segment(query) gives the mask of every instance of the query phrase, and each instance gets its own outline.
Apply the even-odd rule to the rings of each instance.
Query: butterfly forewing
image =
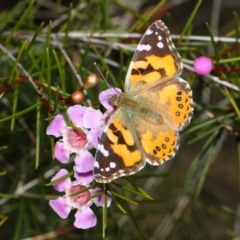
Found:
[[[94,171],[96,181],[106,183],[111,181],[121,176],[128,175],[132,174],[140,170],[145,164],[144,158],[139,145],[132,133],[132,131],[129,127],[127,116],[124,112],[118,109],[113,115],[108,122],[107,126],[105,127],[104,132],[99,142],[95,158]]]
[[[147,30],[139,43],[131,61],[126,78],[125,83],[125,92],[129,91],[133,88],[140,82],[151,84],[157,81],[165,81],[169,79],[173,78],[177,76],[181,73],[182,67],[181,59],[174,45],[170,36],[170,32],[162,21],[158,20],[151,25]]]

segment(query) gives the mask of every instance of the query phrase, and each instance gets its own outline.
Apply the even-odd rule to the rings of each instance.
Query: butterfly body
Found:
[[[122,109],[124,115],[126,115],[124,119],[129,119],[133,120],[134,117],[137,116],[142,118],[149,122],[156,124],[161,124],[161,123],[163,119],[160,113],[153,108],[149,108],[149,104],[147,103],[147,99],[145,99],[139,94],[132,95],[125,94],[124,93],[120,95],[115,95],[110,99],[113,105]]]
[[[132,174],[137,172],[143,168],[147,162],[153,165],[159,165],[174,156],[179,146],[179,131],[183,129],[189,122],[191,118],[193,109],[192,102],[192,92],[187,82],[177,76],[181,73],[182,67],[181,59],[172,42],[169,31],[162,21],[159,20],[153,23],[147,30],[139,44],[130,64],[125,80],[124,93],[120,94],[112,94],[109,101],[114,105],[116,109],[109,118],[102,135],[96,152],[94,168],[95,180],[99,182],[107,183],[119,177]]]

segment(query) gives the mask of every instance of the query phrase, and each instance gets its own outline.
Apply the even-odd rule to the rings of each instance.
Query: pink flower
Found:
[[[98,139],[101,135],[103,130],[102,120],[102,114],[100,110],[96,110],[91,107],[86,107],[78,105],[75,105],[68,108],[67,113],[69,120],[73,125],[73,127],[67,125],[62,115],[59,114],[55,116],[49,125],[46,131],[47,135],[52,135],[56,137],[63,137],[58,141],[56,142],[54,150],[55,158],[59,161],[63,163],[68,163],[71,152],[79,155],[85,151],[92,148],[92,147],[96,147],[98,143]]]
[[[108,190],[107,192],[107,196],[105,195],[105,194],[100,195],[99,197],[93,198],[93,200],[96,206],[104,207],[105,203],[105,198],[107,197],[107,205],[108,208],[111,204],[112,199],[111,194]],[[99,188],[95,188],[93,191],[93,193],[94,195],[99,193],[103,191]]]
[[[211,59],[207,57],[203,56],[199,56],[201,57],[196,58],[194,62],[194,68],[196,72],[200,75],[205,75],[209,74],[212,70],[213,68],[213,64]]]
[[[65,191],[65,196],[59,198],[54,200],[50,200],[49,203],[55,212],[63,219],[67,218],[72,208],[77,210],[75,217],[74,227],[85,229],[93,227],[96,225],[97,219],[94,213],[89,207],[93,204],[93,200],[88,200],[91,195],[91,191],[89,190],[74,196],[68,196],[87,187],[76,182],[78,181],[71,182],[70,178],[67,178],[53,185],[57,191]],[[68,170],[62,169],[52,178],[52,182],[53,181],[68,174]]]
[[[103,115],[102,120],[102,124],[105,126],[109,118],[115,109],[113,103],[111,101],[111,97],[115,95],[120,95],[122,93],[121,89],[117,88],[109,88],[109,89],[102,91],[99,96],[99,100],[102,105],[107,109]]]
[[[108,110],[114,110],[114,107],[110,100],[112,95],[118,95],[122,93],[122,90],[118,88],[109,88],[109,89],[102,91],[99,96],[99,100],[102,105]]]
[[[94,213],[90,208],[94,202],[97,206],[104,206],[105,195],[91,199],[89,199],[91,196],[101,192],[100,188],[91,189],[84,192],[78,194],[74,194],[89,186],[81,182],[75,181],[71,182],[70,178],[68,177],[58,182],[53,185],[56,190],[60,192],[65,192],[65,195],[54,200],[50,200],[49,203],[55,212],[63,219],[67,218],[72,208],[73,209],[78,209],[75,215],[75,219],[74,226],[78,228],[85,229],[90,228],[95,226],[97,221],[96,215]],[[51,182],[52,181],[56,180],[68,174],[68,170],[62,169],[52,178]],[[107,200],[107,207],[109,207],[111,203],[111,195],[112,194],[108,193]]]
[[[75,161],[74,172],[74,176],[76,179],[78,181],[86,185],[91,183],[94,179],[93,171],[94,163],[94,158],[90,152],[86,151],[85,152],[78,156],[77,155],[74,161]]]

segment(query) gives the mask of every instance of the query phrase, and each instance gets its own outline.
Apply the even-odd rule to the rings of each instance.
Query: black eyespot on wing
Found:
[[[161,150],[159,146],[156,146],[156,150],[159,151]]]

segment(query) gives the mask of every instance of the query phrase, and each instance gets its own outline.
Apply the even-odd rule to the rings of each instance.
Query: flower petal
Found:
[[[63,132],[63,137],[62,141],[64,145],[64,149],[71,153],[81,154],[88,146],[87,134],[88,132],[87,130],[81,131],[77,131],[71,127],[66,127]]]
[[[74,160],[76,165],[77,165],[78,169],[77,171],[80,172],[85,172],[92,171],[94,166],[94,158],[90,152],[86,151],[84,151],[81,155],[77,155]]]
[[[46,134],[48,135],[52,135],[56,137],[59,137],[63,135],[61,133],[66,126],[66,124],[62,115],[58,114],[59,115],[56,115],[50,123],[48,127],[47,126]]]
[[[93,171],[83,172],[85,173],[81,172],[76,171],[78,170],[78,167],[76,166],[74,166],[74,176],[76,180],[77,180],[79,184],[84,185],[88,185],[94,180],[94,176]]]
[[[103,106],[107,109],[113,109],[113,106],[110,100],[110,97],[114,95],[117,95],[122,93],[122,90],[118,88],[110,88],[106,90],[101,92],[99,96],[99,100]]]
[[[99,140],[103,132],[104,128],[97,128],[95,129],[91,129],[87,135],[87,138],[90,144],[91,145],[95,148],[97,148],[97,146],[99,142]]]
[[[92,199],[96,206],[104,207],[105,203],[105,199],[106,195],[104,194],[100,196]],[[111,204],[112,200],[111,194],[108,190],[107,193],[107,206],[108,208]],[[101,189],[99,188],[95,188],[94,190],[93,188],[92,195],[94,195],[101,192]]]
[[[71,185],[71,181],[69,177],[65,179],[60,181],[57,183],[52,186],[56,189],[56,190],[60,192],[65,191],[66,187],[69,187],[67,186]],[[69,173],[66,169],[62,169],[58,171],[51,180],[52,183],[53,181],[58,179],[68,174]]]
[[[55,158],[62,163],[67,163],[69,161],[70,153],[68,150],[64,149],[64,144],[62,142],[58,141],[55,143],[54,152]]]
[[[91,107],[88,107],[83,116],[83,127],[86,128],[96,128],[100,127],[102,123],[101,120],[103,114],[102,114],[100,110],[96,110]]]
[[[74,181],[66,190],[66,196],[65,194],[66,199],[66,203],[73,208],[77,209],[80,211],[85,209],[89,207],[93,204],[93,200],[89,199],[91,195],[91,191],[90,190],[86,190],[83,192],[78,194],[76,193],[88,187],[81,184],[80,184],[76,181]],[[74,196],[71,196],[72,195]]]
[[[93,211],[89,208],[86,209],[81,211],[77,211],[75,215],[75,219],[74,226],[78,228],[85,229],[87,229],[95,226],[97,222],[97,220],[96,216]]]
[[[50,205],[53,209],[61,218],[66,219],[68,216],[71,210],[71,207],[66,205],[66,202],[64,198],[62,197],[57,198],[59,199],[54,200],[50,200],[49,203]]]
[[[82,126],[82,120],[85,110],[86,112],[87,107],[78,105],[74,105],[74,106],[69,107],[67,111],[68,116],[72,123],[76,126],[80,128],[82,128],[83,124]]]

